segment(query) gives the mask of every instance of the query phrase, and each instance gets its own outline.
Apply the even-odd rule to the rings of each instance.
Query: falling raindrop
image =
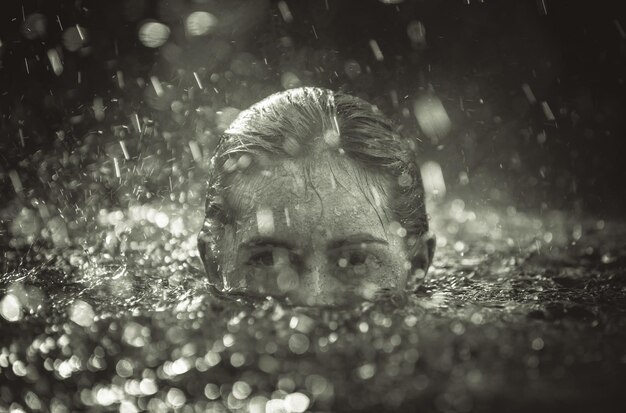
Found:
[[[414,46],[424,46],[426,43],[426,31],[424,25],[419,21],[412,21],[407,27],[407,34],[409,38]]]
[[[282,0],[278,2],[278,7],[282,17],[285,22],[289,23],[293,21],[293,16],[286,1]]]
[[[436,143],[441,139],[447,136],[451,129],[451,121],[441,101],[435,96],[431,94],[426,94],[416,99],[414,103],[414,114],[423,133]]]
[[[377,61],[383,61],[384,57],[382,52],[376,40],[371,39],[369,42],[370,47]]]
[[[48,50],[47,55],[54,73],[58,76],[62,75],[63,70],[63,66],[59,55],[56,49],[52,49]]]
[[[430,195],[437,197],[443,197],[446,192],[446,188],[445,183],[440,165],[436,162],[432,161],[427,161],[422,164],[421,169],[421,174],[422,174],[425,192]]]

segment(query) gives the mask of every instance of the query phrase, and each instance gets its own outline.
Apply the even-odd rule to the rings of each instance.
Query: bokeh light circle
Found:
[[[168,39],[170,35],[170,31],[169,27],[164,24],[154,21],[150,21],[143,23],[139,30],[139,39],[144,46],[152,48],[157,48],[163,45]]]
[[[43,37],[46,33],[47,23],[45,16],[39,13],[35,13],[26,17],[26,18],[21,27],[21,31],[24,37],[31,40],[35,39],[39,37]]]
[[[77,51],[83,47],[87,43],[88,39],[88,35],[87,31],[83,26],[76,25],[66,29],[63,34],[63,44],[67,50],[72,51]]]
[[[346,61],[344,65],[344,71],[346,74],[350,79],[354,79],[360,75],[362,71],[361,68],[360,64],[355,60],[351,59],[351,60]]]
[[[215,16],[210,13],[202,11],[197,11],[190,14],[187,18],[185,22],[185,27],[186,31],[189,36],[200,36],[205,35],[211,32],[216,28],[218,24],[218,20]]]

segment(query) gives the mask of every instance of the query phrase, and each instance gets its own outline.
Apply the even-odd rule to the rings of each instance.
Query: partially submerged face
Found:
[[[289,297],[293,303],[303,305],[341,305],[356,299],[371,299],[379,289],[404,289],[410,267],[403,238],[406,233],[385,210],[385,182],[361,170],[346,159],[336,160],[322,156],[310,161],[307,167],[295,160],[274,160],[269,168],[251,167],[243,173],[234,172],[226,196],[227,203],[233,210],[234,224],[226,226],[218,246],[220,253],[218,259],[226,290],[243,292],[250,295]]]

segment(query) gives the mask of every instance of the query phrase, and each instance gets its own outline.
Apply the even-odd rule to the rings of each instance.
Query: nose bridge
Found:
[[[307,246],[308,250],[305,255],[305,264],[306,270],[310,272],[316,270],[321,271],[325,270],[327,264],[326,249],[326,240],[330,234],[328,230],[321,226],[318,225],[311,229],[311,237],[309,243]]]
[[[317,248],[311,248],[307,254],[305,260],[305,266],[306,272],[312,272],[316,271],[320,273],[325,271],[327,264],[327,259],[324,250]]]
[[[313,242],[305,256],[304,265],[304,271],[301,275],[301,287],[309,294],[315,296],[324,294],[334,289],[335,283],[329,270],[329,264],[325,249],[325,244],[318,239],[317,242]]]

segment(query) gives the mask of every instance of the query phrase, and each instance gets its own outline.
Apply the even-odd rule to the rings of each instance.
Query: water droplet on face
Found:
[[[299,286],[299,276],[297,272],[293,268],[286,266],[280,270],[276,281],[279,288],[282,292],[295,291]]]
[[[406,236],[407,232],[405,228],[398,222],[396,221],[392,221],[389,225],[389,231],[401,237],[402,237]]]
[[[275,229],[274,224],[274,220],[273,211],[269,208],[263,207],[258,208],[256,213],[257,223],[257,227],[259,234],[264,235],[269,235],[273,234]]]
[[[223,165],[224,171],[225,171],[229,173],[234,172],[237,168],[237,160],[233,158],[228,158],[224,163],[224,167]]]
[[[288,153],[291,156],[295,157],[299,154],[301,150],[301,146],[295,138],[289,136],[285,138],[283,144],[283,148],[287,154]]]
[[[412,182],[412,178],[411,177],[407,172],[403,173],[398,177],[398,184],[402,187],[407,187],[411,186]]]
[[[237,168],[240,170],[244,170],[248,168],[252,161],[252,157],[248,154],[244,154],[239,157],[239,158],[237,162]]]
[[[337,148],[339,145],[340,141],[340,137],[338,133],[338,132],[333,129],[329,129],[324,132],[323,138],[326,144],[332,148]]]

